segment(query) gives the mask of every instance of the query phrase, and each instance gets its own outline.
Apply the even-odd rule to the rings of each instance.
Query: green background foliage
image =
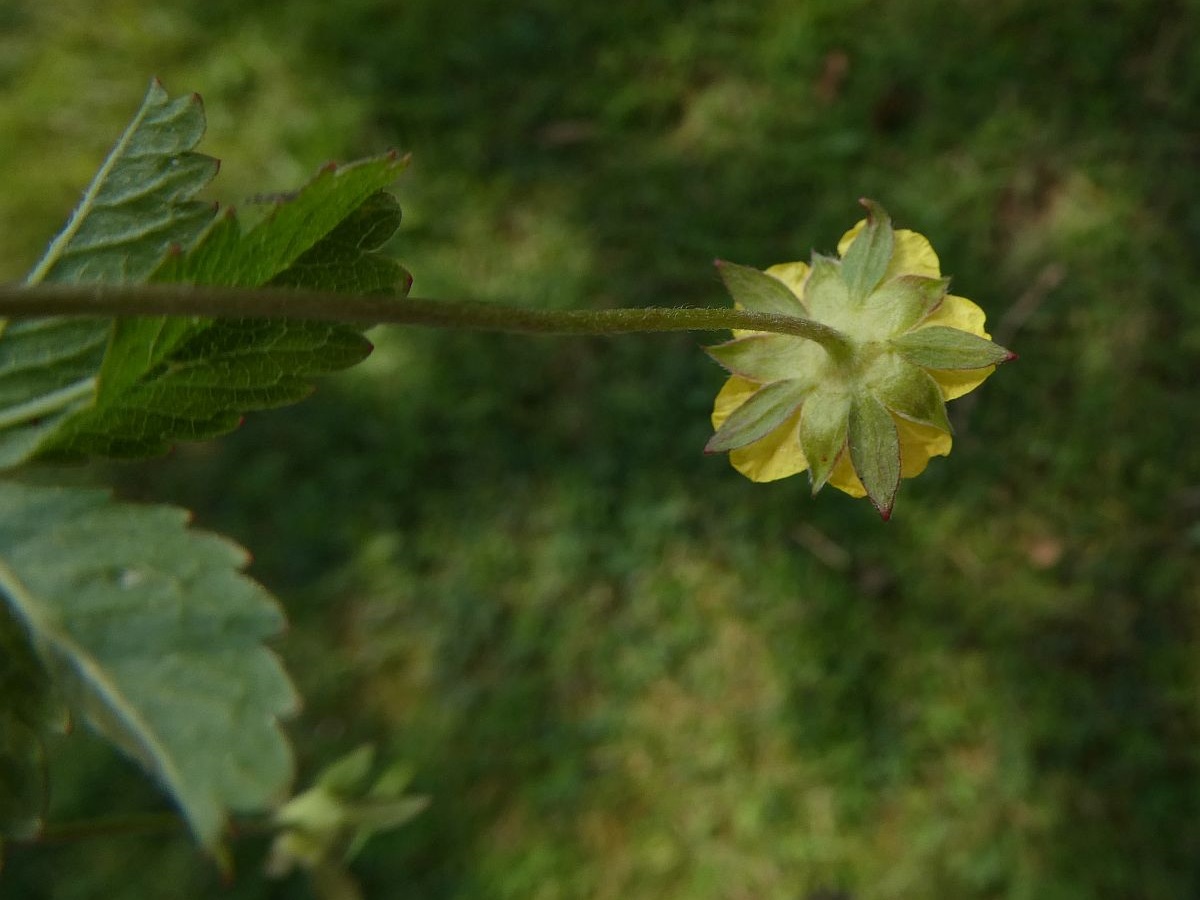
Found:
[[[1188,446],[1200,423],[1193,382],[1200,356],[1194,110],[1200,101],[1200,9],[1195,2],[844,0],[610,4],[531,0],[289,2],[286,16],[223,0],[201,5],[120,0],[102,18],[80,0],[15,0],[0,7],[0,277],[26,272],[135,108],[148,76],[204,95],[211,125],[203,150],[225,160],[217,194],[241,207],[258,193],[296,188],[323,162],[397,146],[415,157],[398,190],[406,221],[391,249],[415,275],[414,295],[495,298],[553,307],[724,304],[712,257],[762,266],[831,250],[865,194],[932,239],[956,289],[987,309],[993,337],[1022,357],[952,408],[957,450],[901,489],[895,517],[884,527],[868,504],[827,493],[812,501],[803,478],[761,487],[700,453],[721,371],[685,336],[563,340],[376,330],[376,354],[298,408],[253,416],[234,437],[154,463],[70,471],[82,483],[116,475],[123,496],[192,506],[202,527],[227,533],[256,552],[252,573],[284,598],[294,628],[279,646],[307,702],[291,729],[306,774],[370,738],[411,764],[429,810],[390,836],[373,838],[355,868],[369,896],[737,898],[1067,898],[1182,897],[1200,893],[1197,627],[1200,459]],[[2,879],[6,893],[41,898],[211,896],[219,881],[182,835],[12,849]],[[52,748],[55,818],[156,808],[162,801],[130,766],[78,732]],[[231,897],[305,896],[302,883],[259,880],[265,842],[245,839]]]

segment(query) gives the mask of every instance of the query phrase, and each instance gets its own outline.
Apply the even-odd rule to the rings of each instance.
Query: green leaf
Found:
[[[49,731],[62,731],[63,719],[59,707],[52,699],[49,679],[29,644],[24,631],[5,606],[0,605],[0,697],[4,698],[0,710],[0,837],[28,838],[36,834],[41,824],[48,794],[45,779],[45,762],[43,756],[43,738]]]
[[[95,397],[95,374],[102,364],[110,326],[106,320],[61,318],[26,320],[10,323],[0,339],[0,470],[15,467],[30,458],[70,415],[89,406]]]
[[[222,320],[152,317],[119,321],[101,371],[96,403],[64,423],[45,447],[46,454],[131,457],[161,454],[176,440],[200,440],[226,433],[236,427],[246,412],[294,403],[311,393],[311,378],[350,367],[368,355],[371,346],[355,328],[339,324],[278,320]],[[221,279],[229,266],[247,278],[270,274],[272,285],[334,291],[407,293],[412,278],[402,266],[378,252],[399,225],[400,211],[394,198],[374,189],[379,182],[392,179],[397,160],[388,156],[342,170],[351,173],[344,181],[327,169],[310,184],[319,186],[311,196],[306,186],[252,230],[254,247],[271,247],[274,261],[268,268],[247,269],[237,220],[229,215],[217,223],[193,256],[170,260],[155,280],[178,277],[192,265],[192,276]],[[344,209],[348,196],[359,204],[310,246],[307,230],[302,240],[275,233],[308,228],[333,205]]]
[[[220,166],[216,159],[191,152],[203,135],[206,123],[199,95],[170,100],[160,82],[154,80],[138,112],[100,168],[62,232],[53,241],[26,281],[63,283],[140,282],[156,269],[171,246],[189,247],[210,224],[216,205],[194,201],[194,195],[211,181]]]
[[[267,592],[240,573],[248,558],[240,548],[217,536],[189,530],[186,511],[167,507],[118,504],[101,491],[35,487],[0,481],[0,593],[73,712],[140,763],[170,793],[198,839],[211,850],[217,844],[228,810],[259,810],[281,800],[292,777],[292,758],[277,719],[296,709],[296,695],[277,658],[260,642],[282,630],[283,616]]]
[[[817,376],[828,355],[815,343],[789,335],[773,334],[756,334],[705,348],[706,352],[729,371],[755,381],[768,382],[805,377],[811,380]]]
[[[191,152],[204,131],[203,108],[197,95],[170,101],[160,83],[154,81],[136,115],[99,170],[70,219],[27,278],[27,282],[140,282],[156,269],[171,247],[189,247],[210,224],[215,207],[192,199],[210,181],[218,169],[217,160]],[[97,379],[111,327],[110,319],[47,318],[0,325],[0,469],[11,468],[30,458],[67,418],[90,405],[95,395]]]
[[[757,391],[731,414],[706,444],[704,452],[710,454],[728,451],[745,446],[765,436],[785,421],[800,405],[810,387],[806,381],[785,380],[770,384]]]
[[[869,199],[862,199],[861,203],[868,211],[867,223],[848,249],[842,260],[842,276],[849,291],[850,300],[853,304],[862,301],[877,287],[886,271],[893,252],[894,236],[889,215],[880,205]]]
[[[225,434],[237,427],[245,412],[293,404],[312,393],[311,378],[350,367],[366,357],[371,345],[355,330],[338,324],[279,320],[230,320],[188,337],[168,358],[120,392],[107,395],[100,402],[63,424],[43,448],[44,455],[70,457],[84,455],[130,458],[161,454],[176,440],[201,440]]]
[[[301,257],[328,236],[378,192],[392,183],[409,160],[391,151],[384,155],[343,166],[326,165],[299,191],[276,204],[270,214],[245,231],[232,211],[222,217],[191,252],[171,258],[155,273],[152,281],[248,287],[264,286],[296,264]],[[378,202],[368,207],[368,228],[361,240],[377,249],[392,233],[400,222],[387,210],[381,217]],[[330,250],[340,266],[346,257],[344,245],[340,251]],[[337,289],[357,290],[358,284]]]
[[[801,445],[809,466],[812,489],[814,496],[825,484],[846,447],[850,403],[847,394],[840,392],[816,390],[806,399],[801,410],[799,435]]]
[[[890,344],[906,358],[917,365],[931,369],[978,369],[1010,360],[1014,357],[1008,350],[986,339],[960,330],[942,326],[930,326],[909,332],[891,340]]]
[[[865,488],[871,501],[885,521],[889,518],[901,477],[900,448],[897,430],[891,415],[878,400],[869,395],[857,395],[852,399],[848,426],[848,444],[854,468]]]
[[[395,197],[384,191],[377,191],[369,196],[331,231],[269,282],[273,286],[359,294],[407,294],[412,282],[411,276],[399,263],[380,252],[399,228],[401,221],[401,209]]]
[[[716,263],[719,274],[735,302],[747,311],[785,315],[794,317],[807,315],[802,302],[783,282],[760,270],[724,261],[719,259]]]

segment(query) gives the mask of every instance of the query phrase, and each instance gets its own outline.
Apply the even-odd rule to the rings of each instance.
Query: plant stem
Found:
[[[176,813],[134,813],[124,815],[47,824],[36,836],[28,839],[14,840],[12,844],[45,845],[72,843],[88,839],[124,835],[186,835],[188,831],[186,822]],[[233,823],[231,831],[234,836],[269,834],[277,831],[279,827],[266,818],[244,818]]]
[[[47,824],[35,837],[18,843],[45,845],[71,843],[92,838],[131,835],[187,834],[186,824],[179,816],[172,814],[141,813],[94,819]]]
[[[478,302],[313,292],[284,289],[238,289],[203,286],[161,285],[49,285],[23,286],[0,283],[0,320],[52,316],[196,316],[218,318],[287,318],[365,324],[394,324],[535,334],[578,335],[612,335],[648,332],[742,330],[788,334],[812,340],[832,350],[847,348],[842,334],[820,323],[805,318],[732,309],[680,308],[645,308],[586,310],[541,310]]]

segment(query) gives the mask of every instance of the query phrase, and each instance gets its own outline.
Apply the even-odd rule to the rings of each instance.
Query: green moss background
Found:
[[[709,263],[717,255],[760,267],[832,249],[865,194],[932,239],[957,290],[987,309],[992,334],[1022,358],[953,406],[956,451],[902,488],[892,522],[832,490],[813,500],[803,479],[755,486],[701,451],[721,374],[689,336],[556,340],[380,329],[373,358],[292,410],[252,417],[234,437],[155,462],[76,475],[117,478],[123,496],[179,502],[255,551],[254,573],[285,600],[294,628],[280,646],[308,702],[291,729],[306,774],[367,739],[411,765],[431,807],[406,827],[370,843],[354,869],[369,897],[876,900],[887,898],[1180,898],[1200,895],[1200,401],[1200,167],[1200,5],[1192,0],[793,0],[611,3],[522,0],[153,3],[8,0],[0,8],[0,277],[27,271],[157,73],[173,92],[199,90],[211,116],[207,150],[225,161],[213,194],[228,203],[295,186],[322,162],[396,146],[415,155],[397,190],[407,218],[392,250],[415,274],[414,293],[561,307],[726,303]],[[237,842],[238,879],[228,888],[183,839],[128,837],[10,850],[0,894],[22,898],[309,897],[303,880],[264,881],[261,838]],[[161,808],[156,791],[81,732],[55,749],[57,818]]]

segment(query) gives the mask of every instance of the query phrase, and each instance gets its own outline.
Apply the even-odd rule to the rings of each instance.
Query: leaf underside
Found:
[[[311,393],[311,378],[350,367],[365,358],[372,347],[356,328],[336,323],[271,320],[145,317],[118,321],[101,373],[97,403],[66,422],[47,446],[47,452],[59,456],[98,455],[126,458],[160,454],[176,440],[201,440],[229,432],[237,426],[246,412],[294,403]],[[190,254],[168,260],[152,280],[262,287],[264,277],[270,286],[349,292],[406,294],[412,278],[399,264],[378,252],[399,226],[400,210],[394,198],[378,189],[394,179],[399,161],[392,154],[335,171],[328,168],[243,236],[236,216],[224,216]],[[228,281],[231,271],[240,281]]]
[[[171,507],[118,504],[102,491],[37,487],[0,481],[0,595],[73,712],[140,763],[170,793],[199,841],[211,849],[218,842],[228,810],[258,809],[281,799],[291,781],[293,760],[277,720],[296,709],[296,694],[277,659],[261,642],[282,630],[283,617],[268,592],[240,573],[248,558],[242,549],[216,536],[187,529],[187,512]]]
[[[143,281],[157,268],[171,247],[189,247],[210,224],[216,207],[192,198],[213,179],[219,165],[215,159],[192,152],[204,131],[203,110],[198,95],[172,100],[155,80],[129,127],[109,154],[62,232],[54,239],[26,282],[86,283]],[[66,419],[91,405],[95,396],[96,380],[111,328],[110,319],[47,318],[0,325],[0,469],[11,468],[35,455]]]
[[[398,227],[401,212],[394,198],[382,192],[407,162],[393,153],[344,167],[325,166],[307,185],[280,201],[252,227],[244,229],[232,210],[213,221],[214,206],[190,199],[215,175],[216,161],[192,152],[205,127],[199,97],[170,101],[156,81],[132,124],[111,153],[73,217],[28,279],[136,283],[148,281],[404,295],[412,282],[407,271],[379,251]],[[12,323],[0,340],[0,469],[15,467],[31,458],[138,457],[161,454],[175,441],[208,439],[234,429],[247,412],[296,402],[311,393],[311,378],[353,366],[370,352],[370,344],[351,326],[310,322],[144,317],[127,319],[43,319]]]

